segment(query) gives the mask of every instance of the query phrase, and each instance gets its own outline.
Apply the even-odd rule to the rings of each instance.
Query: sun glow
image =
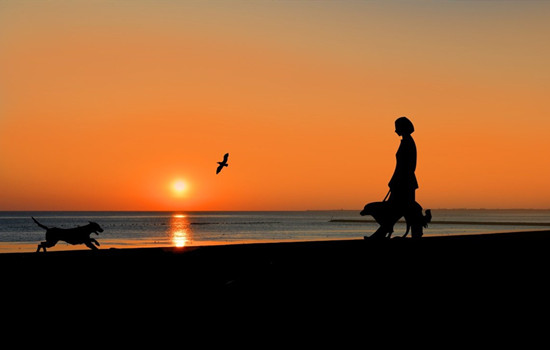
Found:
[[[172,185],[173,192],[177,195],[180,195],[184,193],[187,189],[187,184],[182,180],[175,180]]]

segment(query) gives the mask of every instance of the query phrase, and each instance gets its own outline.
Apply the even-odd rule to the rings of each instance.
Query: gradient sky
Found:
[[[48,1],[0,0],[0,210],[261,210],[360,209],[365,203],[384,199],[400,139],[394,132],[393,120],[404,115],[413,120],[418,151],[418,201],[426,208],[550,208],[550,1],[112,1]],[[229,167],[216,176],[215,167],[225,152],[230,152]],[[178,179],[187,185],[180,194],[172,186]]]

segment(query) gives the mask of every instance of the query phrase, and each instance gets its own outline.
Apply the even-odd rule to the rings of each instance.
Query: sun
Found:
[[[187,189],[187,185],[185,181],[178,179],[173,182],[172,187],[173,192],[177,195],[180,195],[184,193]]]

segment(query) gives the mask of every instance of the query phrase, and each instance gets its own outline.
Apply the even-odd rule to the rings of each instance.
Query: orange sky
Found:
[[[365,203],[383,199],[394,167],[399,138],[394,132],[393,121],[404,114],[413,121],[418,152],[418,201],[426,208],[550,208],[550,109],[548,97],[550,90],[550,2],[540,1],[119,1],[40,1],[8,0],[0,3],[0,210],[265,210],[360,209]],[[229,166],[216,176],[216,163],[229,151]],[[188,185],[182,193],[175,192],[171,186],[178,178]]]

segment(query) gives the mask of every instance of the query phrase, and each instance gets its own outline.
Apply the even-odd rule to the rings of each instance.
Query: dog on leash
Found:
[[[40,227],[46,230],[46,241],[39,243],[36,253],[43,249],[45,253],[47,249],[56,245],[58,241],[64,241],[73,245],[80,244],[84,244],[92,250],[96,250],[98,249],[95,245],[100,246],[99,242],[90,236],[91,233],[100,234],[97,232],[103,232],[104,230],[96,223],[90,221],[88,225],[67,229],[63,229],[55,227],[51,228],[41,224],[32,216],[33,221]]]
[[[393,231],[394,224],[403,216],[405,217],[406,227],[406,233],[401,237],[406,237],[408,234],[412,226],[414,226],[412,234],[412,238],[420,238],[422,235],[421,227],[427,227],[428,223],[431,222],[432,216],[430,208],[426,210],[426,215],[421,214],[423,210],[419,203],[415,202],[409,212],[404,214],[399,212],[387,201],[381,202],[373,202],[366,204],[362,211],[360,213],[361,216],[371,215],[380,226],[378,230],[373,233],[370,237],[375,238],[391,238]]]

